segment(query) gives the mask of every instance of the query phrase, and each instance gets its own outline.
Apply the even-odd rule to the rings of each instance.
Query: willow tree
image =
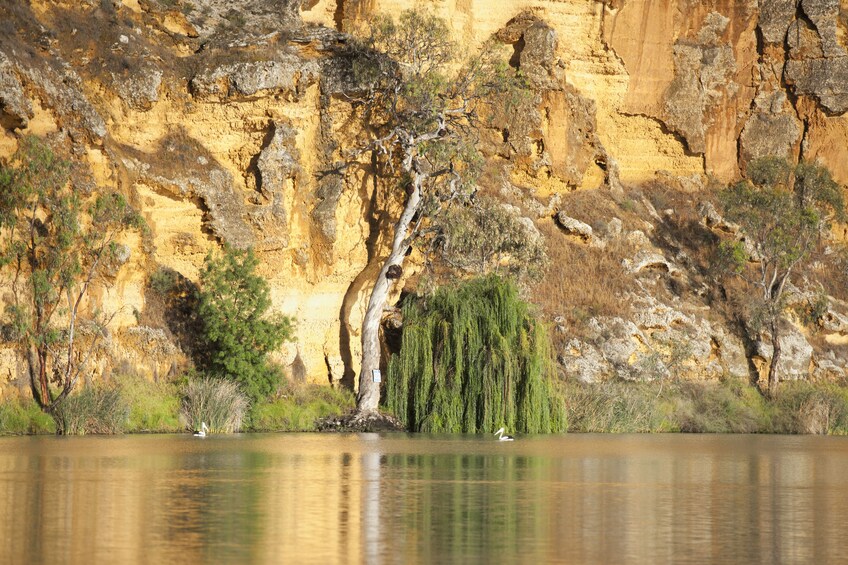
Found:
[[[345,167],[367,156],[374,173],[396,187],[404,200],[401,213],[394,227],[390,250],[374,283],[362,327],[362,355],[357,406],[359,414],[377,412],[380,396],[380,386],[371,375],[380,367],[380,324],[393,282],[400,275],[408,247],[450,203],[461,202],[473,193],[483,162],[478,150],[481,116],[507,111],[526,95],[523,83],[491,44],[484,45],[476,56],[464,63],[459,62],[447,23],[426,11],[403,11],[397,22],[386,16],[377,17],[371,23],[369,36],[351,43],[350,69],[357,93],[349,98],[362,127],[362,138],[356,149],[345,155]]]
[[[390,361],[387,385],[387,406],[413,431],[463,433],[493,432],[501,426],[523,433],[543,433],[565,431],[564,405],[553,385],[554,372],[549,339],[544,326],[535,320],[528,304],[521,300],[514,284],[494,274],[453,287],[442,287],[433,297],[408,300],[403,308],[404,326],[401,349]]]
[[[845,205],[841,187],[834,181],[826,167],[805,162],[794,166],[782,159],[771,157],[756,160],[749,164],[746,179],[727,188],[720,195],[726,218],[740,227],[744,241],[722,242],[724,264],[730,273],[745,280],[753,291],[750,323],[753,328],[765,327],[769,331],[773,350],[768,369],[768,396],[774,396],[779,381],[779,362],[781,354],[780,321],[786,308],[787,286],[799,269],[809,261],[813,252],[822,243],[822,235],[833,219],[845,221]]]
[[[5,280],[9,285],[11,299],[5,310],[7,332],[21,347],[27,359],[33,396],[41,408],[55,416],[57,407],[75,387],[114,313],[108,315],[101,312],[87,299],[94,284],[107,284],[127,258],[127,250],[117,239],[127,230],[146,230],[146,225],[121,194],[107,191],[87,197],[71,183],[70,164],[59,156],[45,143],[32,136],[20,140],[19,149],[10,162],[0,168],[0,266]],[[87,330],[88,339],[80,340],[81,326]]]

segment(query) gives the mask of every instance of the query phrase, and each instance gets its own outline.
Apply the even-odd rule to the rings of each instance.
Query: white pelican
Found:
[[[513,441],[514,437],[507,435],[503,435],[505,430],[506,429],[502,427],[493,434],[499,436],[499,441]]]
[[[197,437],[205,437],[209,429],[205,422],[202,422],[201,428],[199,431],[195,431],[193,435]]]

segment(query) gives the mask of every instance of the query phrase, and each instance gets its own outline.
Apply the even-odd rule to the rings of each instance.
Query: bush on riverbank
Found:
[[[564,385],[563,393],[568,431],[583,432],[632,433],[658,431],[669,431],[662,421],[657,390],[645,383],[606,382],[593,385],[584,385],[574,382],[569,382]]]
[[[830,384],[816,385],[802,381],[788,383],[784,383],[774,403],[776,409],[772,422],[772,431],[776,433],[848,434],[848,388]]]
[[[772,429],[770,404],[766,400],[755,388],[735,379],[728,379],[720,382],[679,382],[667,387],[664,397],[671,409],[667,417],[672,431],[700,433],[747,433],[768,432]]]
[[[41,409],[32,398],[13,397],[0,402],[0,435],[23,435],[52,434],[56,432],[56,425],[53,419]]]
[[[336,390],[330,387],[318,385],[289,385],[280,397],[256,405],[251,412],[250,427],[251,431],[317,431],[319,420],[340,415],[355,408],[355,400],[352,392]]]
[[[739,380],[729,379],[719,382],[701,382],[649,383],[609,382],[590,385],[568,382],[563,387],[569,432],[606,432],[629,433],[654,432],[824,434],[848,435],[848,388],[832,385],[817,385],[806,382],[783,383],[773,401],[767,400],[753,387]]]
[[[85,387],[77,393],[70,395],[57,407],[54,417],[56,421],[57,432],[67,435],[105,434],[116,434],[124,431],[130,411],[129,406],[118,387],[107,385],[95,385]]]
[[[153,382],[137,376],[122,376],[117,379],[119,390],[130,408],[125,431],[135,433],[162,433],[177,432],[185,430],[185,424],[180,421],[180,393],[179,388],[175,383],[167,382]]]

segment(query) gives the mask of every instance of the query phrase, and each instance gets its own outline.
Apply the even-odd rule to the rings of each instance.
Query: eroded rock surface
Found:
[[[106,372],[123,357],[132,365],[154,367],[160,376],[170,370],[162,358],[172,354],[155,328],[142,329],[130,312],[145,312],[146,279],[161,266],[195,281],[205,253],[223,243],[258,249],[277,309],[298,319],[297,343],[283,346],[277,360],[312,382],[336,381],[356,370],[360,320],[373,271],[400,205],[391,187],[375,182],[366,165],[352,174],[339,174],[338,161],[359,142],[351,125],[356,91],[348,32],[368,22],[378,11],[396,14],[417,4],[411,0],[332,1],[328,0],[60,1],[29,0],[0,6],[0,159],[13,154],[21,135],[38,134],[67,149],[79,165],[81,195],[106,187],[122,190],[147,218],[153,232],[150,250],[135,241],[125,242],[130,255],[112,290],[103,293],[104,309],[128,312],[117,317],[112,361],[97,365]],[[694,202],[712,177],[723,183],[738,180],[752,158],[771,155],[817,160],[829,166],[839,182],[848,182],[848,62],[840,4],[825,0],[614,2],[575,0],[501,0],[489,2],[441,2],[431,4],[469,53],[491,39],[534,90],[532,100],[513,124],[484,115],[480,145],[490,164],[478,189],[511,201],[530,231],[558,223],[547,245],[585,245],[605,254],[625,248],[615,264],[634,283],[622,300],[634,303],[630,316],[590,316],[558,355],[564,372],[586,381],[746,374],[750,371],[738,328],[707,308],[715,294],[667,231],[677,212],[673,206],[652,206],[629,196],[634,190],[664,191],[683,186]],[[797,330],[787,353],[787,375],[838,375],[844,363],[839,348],[829,351]],[[597,190],[613,194],[624,212],[618,216],[558,204],[575,190]],[[825,343],[848,342],[845,307],[830,310],[821,323]],[[736,229],[705,207],[702,228],[727,232]],[[15,357],[0,346],[0,363],[8,375],[20,371]],[[569,264],[557,263],[563,285],[569,282]],[[770,354],[763,344],[755,356],[764,363]]]
[[[13,65],[4,54],[0,52],[0,127],[10,130],[25,128],[33,114],[31,102],[23,90],[23,86],[17,76]]]

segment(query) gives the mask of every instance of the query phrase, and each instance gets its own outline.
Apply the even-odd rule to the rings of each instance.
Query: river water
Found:
[[[180,435],[0,438],[0,564],[115,563],[317,563],[497,563],[578,563],[582,564],[663,563],[823,564],[848,562],[848,438],[796,436],[626,435],[577,435],[520,437],[516,442],[498,442],[490,437],[353,434],[253,434],[199,438]]]

